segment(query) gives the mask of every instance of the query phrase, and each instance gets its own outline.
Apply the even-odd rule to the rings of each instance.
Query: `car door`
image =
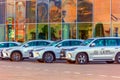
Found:
[[[107,60],[112,60],[116,52],[118,51],[119,47],[117,43],[117,39],[105,39],[105,44],[104,51],[102,55],[103,55],[102,59]]]
[[[56,45],[55,49],[57,59],[58,58],[60,58],[60,53],[62,49],[65,49],[71,46],[70,44],[70,40],[66,40],[68,41],[63,41],[61,42],[57,45]]]
[[[103,52],[104,54],[105,44],[105,40],[103,39],[98,39],[96,40],[92,43],[90,44],[94,44],[94,46],[90,46],[90,51],[89,49],[90,54],[90,58],[93,60],[100,60],[104,57]]]
[[[37,42],[38,41],[32,41],[27,43],[28,45],[28,47],[23,47],[23,51],[22,49],[23,52],[25,57],[29,57],[29,51],[33,49],[35,46],[36,48]]]

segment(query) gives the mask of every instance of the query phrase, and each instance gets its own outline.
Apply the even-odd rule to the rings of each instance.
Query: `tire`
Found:
[[[44,62],[40,59],[37,59],[38,62]]]
[[[53,56],[52,52],[46,52],[43,57],[43,61],[46,63],[52,63],[54,60],[54,54]]]
[[[20,52],[16,51],[12,53],[10,60],[13,61],[21,61],[22,60],[22,56]]]
[[[84,53],[79,53],[78,55],[77,53],[76,59],[76,63],[79,64],[87,64],[88,62],[88,56]]]
[[[68,63],[72,64],[73,63],[74,65],[75,61],[67,60],[67,64]]]
[[[118,53],[115,58],[115,61],[120,64],[120,53]]]
[[[114,63],[114,61],[106,61],[106,63],[110,64]]]

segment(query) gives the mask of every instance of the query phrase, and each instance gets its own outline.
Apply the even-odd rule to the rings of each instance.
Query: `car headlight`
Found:
[[[71,58],[72,56],[71,52],[70,54],[69,52],[67,55],[68,58]]]

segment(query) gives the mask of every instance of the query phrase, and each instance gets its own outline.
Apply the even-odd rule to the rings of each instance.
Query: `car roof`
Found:
[[[120,39],[120,37],[96,37],[94,38],[88,38],[91,39]]]
[[[65,39],[61,41],[70,41],[74,40],[81,41],[85,41],[81,39]]]
[[[38,41],[43,41],[50,42],[50,43],[54,41],[48,40],[30,40],[26,42]]]

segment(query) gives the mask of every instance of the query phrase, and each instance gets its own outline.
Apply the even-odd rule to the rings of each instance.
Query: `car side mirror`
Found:
[[[62,45],[63,44],[59,44],[58,46],[57,44],[57,47],[61,47]]]
[[[29,45],[27,44],[25,44],[24,47],[29,47]]]
[[[91,47],[95,47],[95,43],[93,43],[89,46]]]

